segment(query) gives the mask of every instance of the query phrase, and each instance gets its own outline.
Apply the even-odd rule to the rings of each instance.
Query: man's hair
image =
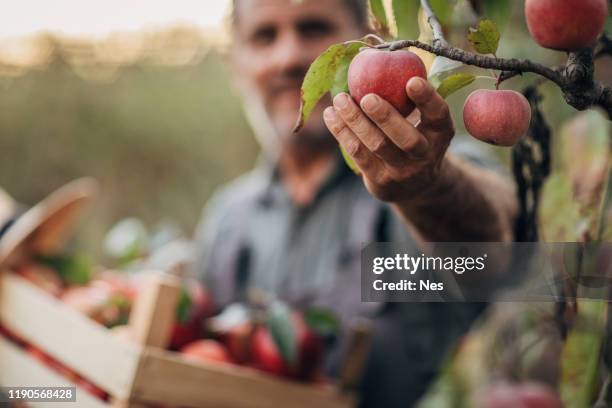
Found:
[[[368,9],[367,0],[343,0],[349,10],[351,11],[358,25],[362,26],[366,26],[369,20],[368,13]],[[236,25],[238,15],[237,12],[237,7],[241,0],[232,0],[231,23],[232,27]]]

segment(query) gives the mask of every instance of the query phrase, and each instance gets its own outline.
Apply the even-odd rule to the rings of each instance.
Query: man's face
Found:
[[[331,44],[358,38],[363,34],[352,13],[342,0],[240,0],[237,5],[232,52],[232,57],[236,77],[245,98],[246,108],[252,122],[257,133],[272,132],[284,143],[291,141],[320,141],[330,137],[321,118],[325,103],[319,104],[302,130],[293,137],[292,130],[297,118],[300,104],[300,86],[311,62]],[[263,141],[278,144],[278,140]],[[269,139],[270,134],[258,135]]]

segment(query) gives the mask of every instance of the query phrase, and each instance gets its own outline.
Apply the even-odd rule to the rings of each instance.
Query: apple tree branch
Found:
[[[500,82],[524,73],[535,73],[555,83],[562,90],[566,103],[579,110],[584,110],[592,106],[598,106],[604,109],[608,116],[612,121],[612,88],[604,86],[601,82],[594,80],[594,59],[599,56],[612,53],[611,39],[604,33],[595,50],[585,49],[570,53],[566,64],[557,68],[553,68],[525,59],[507,59],[477,54],[449,45],[444,37],[442,27],[433,10],[428,0],[421,0],[422,7],[427,16],[427,20],[432,29],[434,39],[431,45],[417,40],[401,40],[380,44],[375,47],[392,51],[409,47],[416,47],[436,55],[445,57],[469,65],[502,71]]]

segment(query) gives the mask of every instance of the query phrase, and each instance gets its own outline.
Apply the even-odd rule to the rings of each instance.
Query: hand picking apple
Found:
[[[349,88],[359,104],[345,92],[334,97],[333,106],[324,111],[324,120],[330,131],[353,159],[362,172],[367,189],[378,199],[389,202],[398,202],[421,194],[436,183],[443,168],[443,158],[454,133],[454,127],[448,106],[443,99],[425,79],[425,71],[422,61],[413,53],[406,51],[382,51],[368,50],[356,56],[349,69]],[[414,122],[404,117],[412,110],[414,105],[418,110],[418,114],[412,113],[409,118],[421,118]],[[367,75],[359,75],[366,70]],[[370,93],[362,95],[366,89]]]

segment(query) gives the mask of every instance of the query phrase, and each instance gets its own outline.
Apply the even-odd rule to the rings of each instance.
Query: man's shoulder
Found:
[[[242,210],[246,207],[252,205],[257,199],[261,197],[269,183],[269,175],[262,168],[256,168],[225,184],[216,189],[209,200],[207,207],[214,212],[231,213]]]

